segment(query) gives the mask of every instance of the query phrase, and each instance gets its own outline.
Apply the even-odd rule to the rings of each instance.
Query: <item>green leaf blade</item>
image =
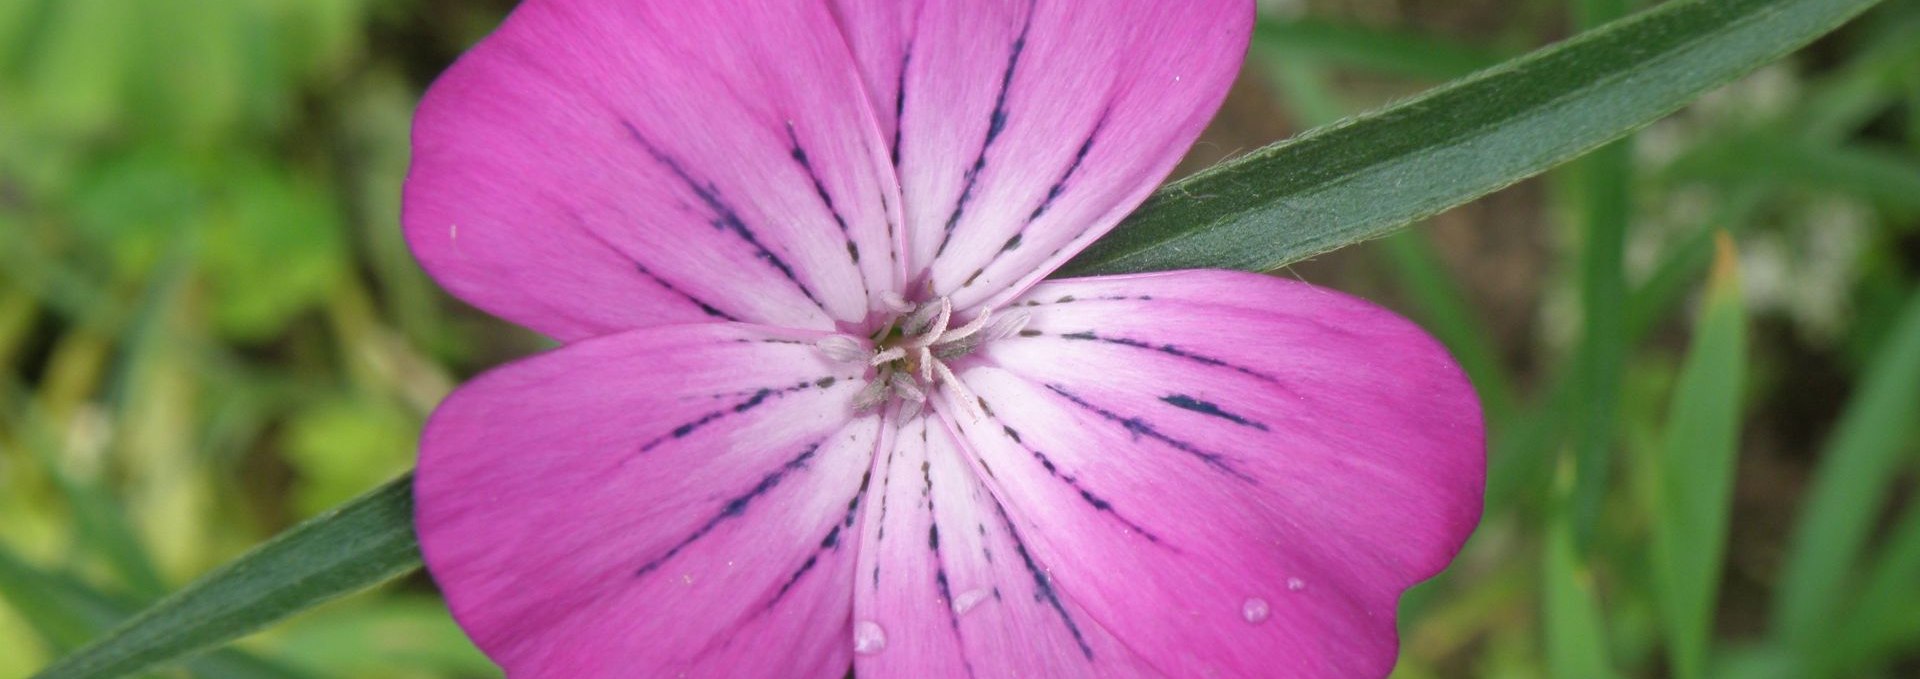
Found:
[[[1276,51],[1289,59],[1298,58],[1318,62],[1356,67],[1370,71],[1419,78],[1446,79],[1463,77],[1479,70],[1497,65],[1502,60],[1498,54],[1430,36],[1344,24],[1308,18],[1285,20],[1262,18],[1255,26],[1253,41],[1257,45]]]
[[[1773,619],[1778,633],[1789,646],[1809,656],[1818,655],[1834,613],[1840,609],[1861,553],[1892,489],[1892,481],[1905,458],[1916,424],[1913,414],[1920,405],[1920,289],[1913,292],[1894,328],[1882,342],[1882,347],[1862,373],[1864,384],[1855,392],[1825,448],[1799,523],[1795,528],[1780,582]]]
[[[139,609],[138,603],[96,590],[74,578],[36,568],[9,550],[0,546],[0,597],[19,611],[44,639],[56,648],[68,649],[126,619]],[[185,665],[191,675],[203,679],[302,679],[305,675],[244,652],[232,649],[222,649],[188,661]]]
[[[1298,136],[1162,188],[1124,223],[1060,269],[1056,275],[1075,276],[1192,268],[1225,268],[1264,271],[1374,237],[1517,182],[1591,150],[1675,111],[1697,96],[1807,43],[1875,4],[1876,0],[1683,0],[1665,4],[1395,106]]]
[[[334,510],[304,522],[165,599],[79,651],[52,664],[35,676],[41,679],[124,676],[224,644],[306,608],[380,583],[419,567],[420,558],[412,526],[411,476],[407,475],[378,488]]]
[[[1606,679],[1617,676],[1608,654],[1606,618],[1592,574],[1580,557],[1576,546],[1571,518],[1563,509],[1552,519],[1547,531],[1543,561],[1543,603],[1546,662],[1552,676]]]
[[[1656,479],[1653,489],[1653,574],[1675,678],[1696,679],[1705,675],[1731,511],[1747,353],[1744,311],[1731,241],[1723,232],[1712,282],[1671,402],[1660,459],[1651,466]]]

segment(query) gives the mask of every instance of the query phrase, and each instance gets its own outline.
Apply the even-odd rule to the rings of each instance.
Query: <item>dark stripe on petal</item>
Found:
[[[645,149],[654,160],[670,172],[695,194],[714,215],[711,224],[717,229],[731,233],[743,240],[755,251],[757,257],[771,265],[817,306],[825,308],[810,288],[798,278],[793,268],[761,242],[755,232],[746,225],[736,210],[721,197],[716,186],[698,181],[676,160],[649,141],[639,129],[630,122],[622,120],[622,124],[634,141]]]
[[[570,210],[573,222],[582,233],[598,242],[609,250],[626,258],[635,267],[636,271],[660,287],[683,298],[700,309],[709,316],[728,321],[739,321],[739,319],[722,311],[710,304],[679,288],[653,272],[638,260],[627,254],[604,236],[588,226],[583,216],[576,212]]]
[[[1035,300],[1031,299],[1021,302],[1020,306],[1032,307],[1049,306],[1084,301],[1150,301],[1154,298],[1149,295],[1107,295],[1092,297],[1077,297],[1069,295],[1053,301]]]
[[[809,444],[795,457],[765,476],[749,490],[729,500],[720,511],[699,528],[661,555],[639,567],[635,573],[636,577],[648,575],[689,546],[709,534],[725,521],[743,516],[752,501],[764,495],[776,487],[788,474],[802,469],[815,454],[824,441]]]
[[[887,472],[883,477],[883,486],[880,492],[880,503],[876,538],[876,542],[884,539],[886,523],[885,519],[888,509],[888,494],[887,490],[890,486],[892,465],[897,450],[897,446],[889,446],[889,451],[885,465]],[[876,582],[877,580],[877,565],[876,567]]]
[[[1224,456],[1202,450],[1190,443],[1164,434],[1140,417],[1126,417],[1091,403],[1057,385],[1050,385],[1046,388],[1083,409],[1096,414],[1105,419],[1120,425],[1136,439],[1144,437],[1154,440],[1199,459],[1211,467],[1247,482],[1257,484],[1256,480],[1235,468]]]
[[[850,229],[844,217],[837,209],[830,193],[824,185],[823,181],[811,163],[808,155],[798,140],[793,124],[789,123],[787,127],[787,134],[790,146],[790,155],[807,175],[823,205],[827,208],[843,235],[850,235]]]
[[[1063,173],[1049,189],[1045,197],[1026,220],[1028,225],[1045,214],[1064,192],[1069,182],[1083,163],[1093,147],[1094,143],[1106,125],[1111,109],[1111,105],[1103,112],[1088,135],[1077,149],[1075,156]]]
[[[1093,652],[1073,618],[1066,609],[1051,584],[1050,576],[1036,564],[1013,522],[997,498],[990,498],[999,517],[1014,544],[1016,551],[1033,580],[1035,588],[1035,601],[1049,604],[1056,612],[1073,637],[1087,659],[1093,659]]]
[[[778,398],[810,388],[824,388],[834,383],[834,378],[829,377],[818,380],[803,381],[789,386],[760,388],[750,393],[746,399],[727,407],[708,412],[693,420],[686,422],[640,446],[637,452],[647,453],[671,440],[681,439],[727,416],[741,414],[757,408],[772,399]]]
[[[1179,408],[1227,420],[1236,424],[1264,431],[1270,431],[1265,424],[1223,410],[1216,404],[1179,393],[1162,397],[1162,401]]]
[[[1157,345],[1144,341],[1129,338],[1101,336],[1091,330],[1057,335],[1063,339],[1083,341],[1093,341],[1153,351],[1208,366],[1225,368],[1272,383],[1279,384],[1277,380],[1263,373],[1216,358],[1191,352],[1172,344],[1163,344]]]
[[[1151,542],[1160,543],[1159,537],[1115,510],[1111,503],[1082,485],[1077,477],[1061,472],[1053,461],[1045,453],[1026,443],[1016,429],[1002,423],[1002,433],[1030,454],[1049,476],[1067,485],[1096,510],[1105,513],[1131,531],[1137,533]]]
[[[770,608],[777,604],[791,589],[807,573],[816,565],[820,553],[816,551],[808,556],[803,562],[782,585],[765,607]]]
[[[739,319],[718,309],[710,304],[680,289],[654,273],[641,263],[635,261],[633,263],[637,271],[661,287],[684,298],[694,304],[709,316],[729,321],[739,322]]]
[[[1007,102],[1012,82],[1027,44],[1029,34],[1037,8],[1035,2],[1029,2],[1026,17],[1020,32],[1011,47],[984,139],[974,161],[964,175],[962,191],[951,214],[944,224],[942,239],[936,251],[936,257],[942,254],[951,241],[955,229],[976,190],[979,177],[986,165],[988,152],[1004,129],[1008,118]]]
[[[853,263],[857,266],[860,257],[857,245],[853,241],[848,223],[837,207],[829,191],[813,166],[807,153],[800,144],[793,126],[790,122],[787,127],[787,133],[790,146],[790,155],[808,176],[821,202],[831,215],[843,235],[847,251]]]
[[[950,626],[957,635],[959,631],[958,614],[950,606],[952,600],[950,583],[944,567],[944,561],[941,555],[937,512],[932,493],[930,462],[923,462],[921,469],[923,474],[923,495],[926,499],[926,506],[929,523],[928,548],[931,553],[930,558],[936,569],[935,580],[938,600],[946,605]]]
[[[843,520],[832,525],[826,536],[822,539],[818,546],[786,580],[765,607],[770,608],[777,604],[798,582],[807,573],[816,565],[820,556],[829,550],[838,551],[841,543],[840,536],[843,528],[849,528],[853,525],[858,506],[868,487],[870,476],[870,472],[863,475],[858,489],[850,500]]]
[[[906,86],[908,79],[908,69],[912,55],[913,45],[910,40],[903,51],[896,83],[896,95],[894,103],[894,120],[895,128],[891,144],[890,156],[893,167],[897,170],[900,166],[901,156],[901,144],[902,136],[901,131],[904,127],[904,106],[906,99]]]
[[[854,496],[849,502],[847,511],[843,519],[843,527],[852,527],[856,519],[856,511],[870,484],[871,471],[863,473],[860,484]]]

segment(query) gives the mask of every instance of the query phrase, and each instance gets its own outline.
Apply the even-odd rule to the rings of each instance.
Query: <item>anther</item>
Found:
[[[990,311],[983,311],[972,320],[959,328],[946,332],[938,341],[944,343],[960,340],[971,336],[987,326],[991,317]]]
[[[939,303],[938,313],[933,319],[931,325],[927,326],[923,333],[909,342],[906,346],[916,348],[930,346],[939,340],[946,333],[951,320],[952,310],[951,302],[947,298],[942,298]]]
[[[815,345],[829,361],[837,363],[855,362],[866,358],[873,352],[857,340],[845,335],[835,335],[816,341]]]
[[[886,378],[882,376],[868,382],[855,398],[853,404],[854,412],[863,412],[879,405],[885,401],[889,386]]]
[[[1004,314],[996,316],[992,324],[984,333],[984,341],[992,341],[1014,336],[1026,327],[1031,320],[1031,313],[1023,309],[1017,309]]]
[[[925,347],[921,347],[916,350],[916,360],[920,366],[919,375],[922,380],[931,383],[933,378],[933,366],[939,362],[932,358],[931,350]]]
[[[978,400],[943,362],[934,362],[935,368],[939,378],[951,392],[951,397],[959,401],[971,417],[972,422],[977,423],[987,418],[986,414],[979,404]]]
[[[916,336],[922,334],[929,326],[932,321],[940,312],[940,305],[932,303],[925,303],[916,308],[902,323],[900,327],[903,334],[909,336]]]
[[[879,300],[888,310],[896,314],[906,313],[914,309],[914,305],[897,292],[887,291],[881,294]]]
[[[894,393],[907,401],[918,403],[926,401],[927,397],[926,393],[912,379],[901,379],[897,377],[891,380],[891,387]]]

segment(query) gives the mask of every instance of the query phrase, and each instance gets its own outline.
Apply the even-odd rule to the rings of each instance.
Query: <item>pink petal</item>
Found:
[[[1045,275],[1118,222],[1166,176],[1215,112],[1242,61],[1254,13],[1251,0],[981,0],[834,0],[835,9],[865,77],[884,130],[892,137],[906,204],[908,281],[930,270],[935,293],[952,295],[960,307],[1007,296]]]
[[[427,564],[459,621],[479,647],[515,677],[721,676],[840,677],[850,662],[849,624],[856,513],[880,428],[878,416],[851,418],[847,405],[863,384],[856,374],[822,362],[810,335],[735,324],[697,324],[635,331],[587,340],[495,370],[462,387],[442,404],[425,429],[416,487],[416,523]]]
[[[861,677],[1120,677],[1153,674],[1082,609],[1058,591],[1054,579],[1027,548],[1028,527],[1016,528],[998,500],[977,479],[967,460],[972,457],[938,418],[920,416],[899,427],[891,443],[878,454],[863,517],[855,602],[856,670]]]
[[[1395,603],[1403,589],[1445,567],[1478,521],[1484,477],[1484,442],[1479,406],[1467,380],[1442,347],[1403,318],[1354,298],[1295,282],[1245,273],[1193,271],[1066,281],[1039,285],[1020,303],[1034,316],[1020,336],[997,343],[960,375],[991,413],[984,421],[954,418],[1039,562],[1050,568],[1061,590],[1124,644],[1166,674],[1184,676],[1384,677],[1396,660]]]
[[[405,190],[404,224],[417,258],[453,294],[493,313],[565,340],[666,323],[728,319],[826,330],[835,321],[862,322],[882,291],[899,288],[890,227],[898,208],[897,188],[857,70],[830,14],[820,3],[792,1],[758,3],[583,0],[528,0],[433,85],[417,112],[413,164]]]

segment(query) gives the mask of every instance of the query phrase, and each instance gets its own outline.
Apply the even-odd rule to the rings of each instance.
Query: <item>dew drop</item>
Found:
[[[1296,577],[1287,579],[1287,587],[1289,591],[1298,592],[1303,590],[1307,587],[1305,581]]]
[[[989,593],[983,589],[974,589],[962,593],[953,599],[952,608],[956,615],[964,615],[988,597]]]
[[[1243,604],[1243,616],[1248,623],[1257,624],[1265,621],[1269,617],[1271,612],[1269,604],[1263,598],[1247,598]]]
[[[878,653],[886,648],[886,636],[884,631],[878,623],[868,620],[859,620],[854,625],[854,651],[859,654],[870,655]]]

